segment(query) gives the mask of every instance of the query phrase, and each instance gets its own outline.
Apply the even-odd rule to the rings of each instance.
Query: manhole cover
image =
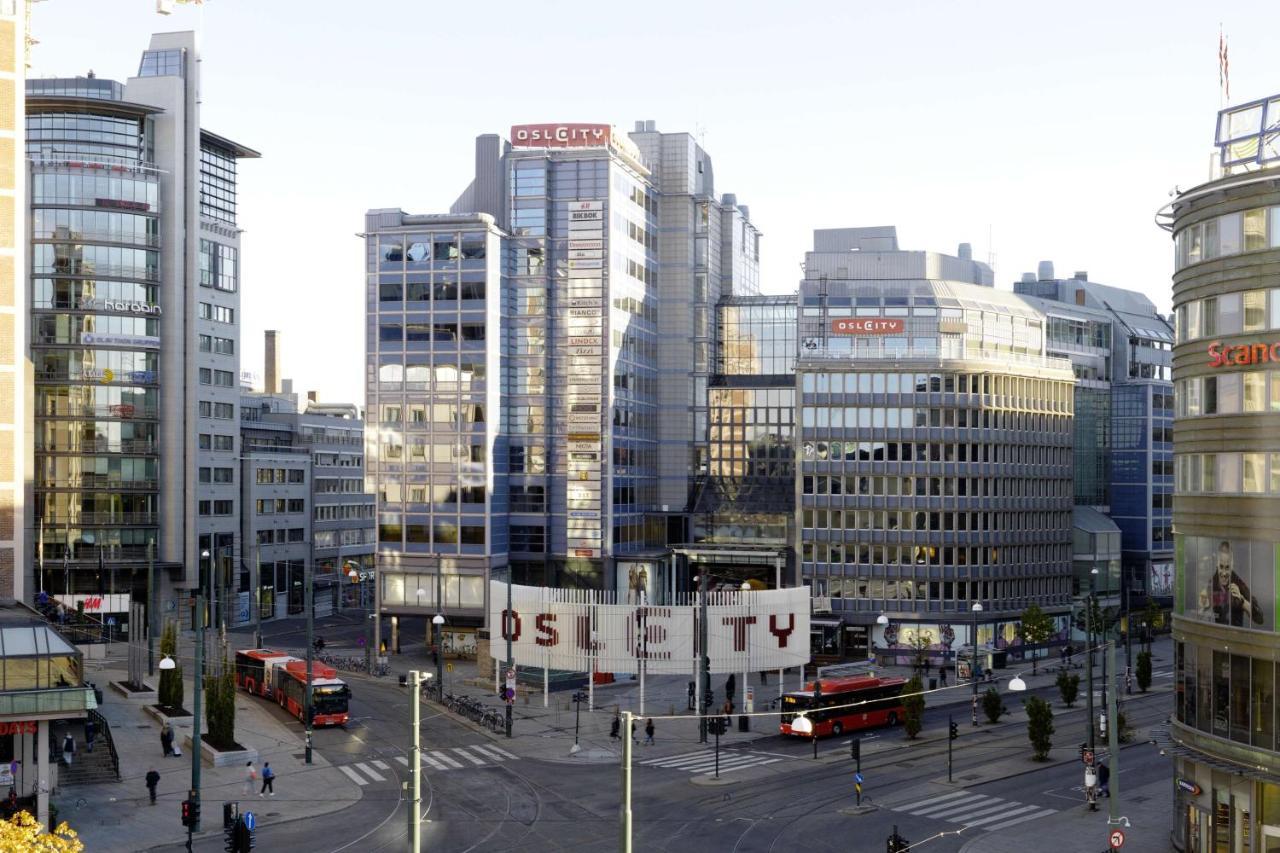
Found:
[[[136,727],[138,729],[149,729],[152,727],[148,724],[143,723],[145,724],[137,724]]]

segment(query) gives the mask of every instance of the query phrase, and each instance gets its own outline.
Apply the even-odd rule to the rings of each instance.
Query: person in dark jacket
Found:
[[[171,727],[166,724],[162,729],[160,736],[163,750],[163,757],[170,757],[173,753],[174,734]]]
[[[157,800],[157,787],[160,780],[160,776],[154,767],[151,767],[145,777],[145,783],[150,795],[150,803],[154,805]]]
[[[1109,784],[1110,770],[1106,763],[1099,763],[1098,774],[1099,791],[1102,796],[1109,798]]]
[[[611,723],[611,733],[610,735],[612,739],[619,739],[620,723],[620,718],[616,714]]]

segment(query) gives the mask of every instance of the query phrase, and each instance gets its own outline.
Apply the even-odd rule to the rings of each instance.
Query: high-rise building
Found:
[[[509,141],[489,134],[476,139],[476,176],[446,216],[409,216],[397,210],[368,212],[368,413],[378,420],[378,442],[369,451],[369,481],[379,492],[379,570],[386,613],[423,613],[433,605],[435,567],[483,581],[487,569],[508,567],[519,582],[627,590],[643,576],[648,596],[669,593],[673,583],[662,548],[687,538],[695,472],[707,472],[707,384],[714,367],[715,307],[722,297],[756,291],[759,235],[733,196],[715,196],[710,159],[689,134],[663,134],[644,121],[626,136],[606,124],[513,126]],[[411,445],[468,448],[460,468],[414,466]],[[467,619],[482,620],[482,600],[462,604]]]
[[[814,625],[814,654],[834,657],[880,650],[930,648],[938,655],[971,644],[976,624],[978,643],[999,647],[1016,643],[1019,616],[1031,603],[1041,606],[1063,631],[1071,603],[1072,499],[1072,375],[1068,362],[1046,355],[1045,316],[1019,296],[993,289],[991,268],[973,260],[967,244],[955,256],[899,250],[894,227],[816,230],[800,288],[796,504],[802,579],[835,618]]]
[[[0,599],[29,600],[32,593],[30,566],[31,411],[26,278],[26,216],[23,207],[27,173],[21,137],[25,97],[25,3],[0,2]]]
[[[236,218],[236,163],[259,154],[199,126],[199,62],[193,32],[154,34],[135,75],[123,83],[92,77],[27,81],[27,149],[31,170],[31,355],[35,371],[35,468],[33,524],[41,586],[72,607],[82,594],[129,593],[145,598],[148,554],[154,549],[161,608],[176,600],[176,589],[195,587],[210,566],[217,566],[223,588],[229,587],[240,552],[238,501],[240,234]]]
[[[1224,110],[1218,117],[1219,170],[1208,182],[1179,192],[1162,213],[1174,240],[1173,299],[1177,340],[1173,354],[1176,411],[1173,432],[1176,486],[1173,518],[1176,573],[1173,624],[1175,699],[1167,749],[1176,759],[1174,845],[1185,851],[1233,850],[1268,851],[1280,844],[1280,753],[1276,697],[1280,668],[1277,658],[1277,574],[1280,563],[1280,349],[1280,158],[1274,129],[1280,118],[1279,95]]]

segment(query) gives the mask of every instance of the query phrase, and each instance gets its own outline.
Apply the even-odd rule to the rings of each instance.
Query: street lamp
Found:
[[[890,621],[888,616],[884,613],[880,613],[876,619],[876,624],[883,629],[887,627]],[[872,650],[874,650],[874,642],[872,639],[871,646]],[[870,656],[874,658],[874,655]]]
[[[744,726],[750,725],[750,717],[745,716],[753,710],[747,707],[747,698],[749,681],[751,645],[749,639],[746,644],[742,685],[742,707],[743,714],[740,718],[740,728],[745,731]],[[751,584],[745,580],[740,584],[740,589],[744,593],[742,597],[747,609],[748,625],[751,620],[751,600],[747,593],[752,590]]]
[[[1018,673],[1008,682],[1008,689],[1015,692],[1022,692],[1026,690],[1027,686],[1020,673]]]
[[[176,663],[169,655],[165,655],[158,664],[158,669],[165,671],[176,669]]]
[[[202,631],[207,631],[208,626],[211,626],[213,622],[214,591],[213,573],[214,575],[213,557],[211,549],[206,548],[201,551],[201,556],[202,560],[207,561],[207,585],[209,590],[207,603],[209,610],[208,617],[205,623],[202,627]],[[204,618],[203,610],[200,618]]]
[[[1091,752],[1095,746],[1095,727],[1093,681],[1093,665],[1094,653],[1092,615],[1096,605],[1095,588],[1095,579],[1099,573],[1096,566],[1090,570],[1090,579],[1089,595],[1086,600],[1086,632],[1087,654],[1087,681],[1088,741]]]
[[[978,706],[978,690],[977,675],[978,671],[977,626],[978,615],[984,610],[981,602],[974,602],[971,609],[973,615],[972,630],[972,647],[973,651],[970,670],[972,689],[972,726],[978,726],[977,710]]]
[[[443,696],[443,676],[442,627],[446,621],[443,615],[438,612],[432,619],[434,631],[437,671],[436,675],[438,687],[441,696]]]

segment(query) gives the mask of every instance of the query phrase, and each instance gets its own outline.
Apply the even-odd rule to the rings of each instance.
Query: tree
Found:
[[[227,660],[224,652],[224,658],[220,673],[207,675],[204,680],[205,694],[207,698],[206,715],[208,726],[207,740],[215,747],[222,750],[231,750],[236,748],[234,733],[235,723],[235,687],[234,671]]]
[[[1071,708],[1076,700],[1078,695],[1080,678],[1078,674],[1070,674],[1065,670],[1060,670],[1056,680],[1056,685],[1060,692],[1061,697],[1066,707]]]
[[[1032,604],[1023,611],[1018,631],[1023,643],[1029,645],[1038,645],[1047,641],[1052,635],[1054,627],[1053,619],[1036,604]],[[1037,657],[1033,651],[1032,655],[1033,667],[1033,674],[1037,673]]]
[[[1026,700],[1025,706],[1028,716],[1028,735],[1033,747],[1033,756],[1035,761],[1046,761],[1052,746],[1052,736],[1054,732],[1053,719],[1053,713],[1049,702],[1037,696],[1032,696]]]
[[[922,683],[919,676],[913,676],[907,683],[903,689],[904,729],[908,737],[914,739],[922,729],[923,717],[925,702],[922,690]]]
[[[1146,606],[1144,610],[1145,634],[1145,638],[1148,651],[1150,650],[1154,637],[1154,630],[1163,623],[1163,611],[1152,598],[1148,598]]]
[[[167,656],[175,662],[175,668],[161,671],[158,695],[159,703],[162,707],[174,709],[183,709],[184,691],[182,668],[177,656],[177,627],[173,621],[167,621],[162,634],[160,648],[162,656]]]
[[[927,670],[929,658],[928,657],[928,652],[930,645],[929,635],[922,633],[917,633],[909,642],[909,646],[913,651],[913,660],[915,671]]]
[[[1141,692],[1146,693],[1152,681],[1152,655],[1150,651],[1143,651],[1138,654],[1136,672],[1137,682]]]
[[[83,844],[65,822],[60,823],[52,832],[46,832],[45,827],[26,811],[20,811],[9,820],[0,822],[0,853],[80,853],[85,849]]]
[[[984,713],[990,723],[995,724],[999,722],[999,719],[1007,710],[998,691],[993,687],[987,689],[983,695],[982,702]]]

